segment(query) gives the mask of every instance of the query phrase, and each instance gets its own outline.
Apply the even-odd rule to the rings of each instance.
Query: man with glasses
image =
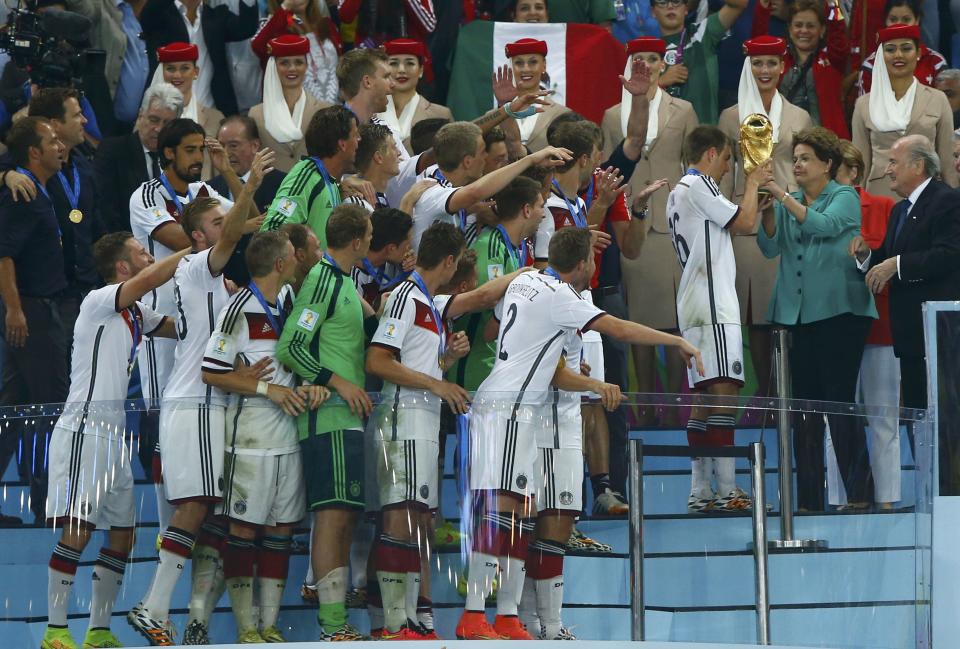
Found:
[[[650,0],[654,15],[660,27],[662,38],[668,43],[664,59],[669,67],[660,77],[659,85],[672,95],[691,102],[701,123],[716,124],[718,120],[719,67],[717,60],[717,50],[722,39],[748,4],[748,0],[725,0],[724,6],[699,23],[686,24],[688,9],[686,0]]]

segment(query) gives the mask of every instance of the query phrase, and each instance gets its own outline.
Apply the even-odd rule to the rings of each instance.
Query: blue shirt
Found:
[[[624,18],[614,21],[612,25],[612,34],[620,41],[624,43],[628,41],[642,36],[655,37],[660,37],[660,27],[652,13],[650,0],[623,0]]]
[[[149,70],[149,64],[146,51],[145,43],[141,37],[142,28],[130,4],[122,0],[116,2],[123,15],[122,27],[127,39],[125,51],[121,64],[120,77],[115,96],[114,109],[116,118],[122,122],[133,122],[137,117]]]

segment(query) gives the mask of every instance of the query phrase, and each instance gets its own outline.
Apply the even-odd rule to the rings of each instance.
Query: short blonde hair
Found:
[[[862,183],[865,164],[863,156],[859,149],[848,140],[841,140],[840,145],[841,160],[844,165],[851,169],[856,169],[856,174],[853,180],[854,184]]]

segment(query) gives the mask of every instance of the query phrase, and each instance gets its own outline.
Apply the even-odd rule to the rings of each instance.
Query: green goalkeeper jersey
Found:
[[[325,256],[308,274],[295,300],[292,312],[286,319],[277,348],[277,358],[307,383],[326,386],[333,374],[363,388],[365,376],[365,325],[361,299],[348,274],[341,271]],[[363,430],[362,420],[350,411],[349,407],[334,395],[329,401],[316,410],[308,410],[299,416],[297,421],[300,440],[315,434],[348,429]]]
[[[295,165],[283,180],[272,203],[268,209],[261,230],[266,231],[276,230],[286,223],[294,223],[307,224],[319,239],[321,249],[326,249],[326,224],[333,209],[342,202],[339,186],[334,180],[324,175],[313,158],[306,158]]]

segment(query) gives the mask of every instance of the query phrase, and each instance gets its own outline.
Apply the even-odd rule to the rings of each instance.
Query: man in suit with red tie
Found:
[[[877,294],[890,282],[890,318],[895,353],[900,361],[904,407],[926,409],[927,394],[922,307],[923,302],[960,299],[960,212],[956,191],[940,180],[940,160],[929,139],[921,135],[911,135],[898,139],[891,148],[886,170],[892,191],[903,198],[893,209],[883,244],[872,251],[859,235],[851,240],[850,249],[872,292]],[[941,461],[941,477],[950,475]],[[941,440],[941,457],[949,447]]]

